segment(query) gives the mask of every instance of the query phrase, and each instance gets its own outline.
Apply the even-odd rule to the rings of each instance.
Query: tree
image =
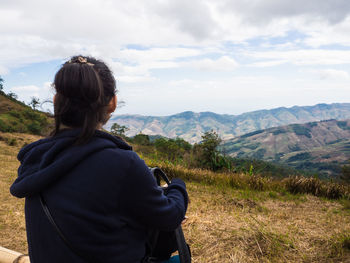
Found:
[[[218,152],[217,148],[221,142],[222,141],[219,136],[215,131],[211,130],[211,131],[204,132],[206,133],[202,136],[202,140],[200,144],[202,149],[203,149],[203,157],[205,162],[209,164],[213,164],[212,163],[215,158],[219,153],[219,150]]]
[[[6,95],[9,97],[16,100],[18,97],[14,92],[10,92]]]
[[[4,81],[2,77],[0,75],[0,93],[3,93],[3,83]]]
[[[348,183],[350,183],[350,165],[345,165],[343,166],[342,166],[341,170],[341,174],[340,178],[344,181]]]
[[[188,142],[181,138],[178,137],[174,140],[175,142],[178,146],[186,151],[190,151],[192,149],[192,145]]]
[[[39,98],[33,96],[32,98],[31,96],[31,102],[29,104],[35,111],[36,109],[36,108],[40,103],[40,102]]]
[[[157,150],[161,155],[161,156],[173,161],[180,159],[183,159],[183,157],[185,153],[190,151],[192,147],[191,144],[190,144],[181,138],[172,139],[166,138],[159,138],[154,141],[154,145]]]
[[[221,142],[221,140],[219,136],[215,131],[211,130],[204,133],[203,137],[202,135],[202,140],[199,144],[195,144],[193,151],[194,151],[195,155],[195,157],[198,163],[205,168],[208,168],[213,170],[217,170],[221,167],[218,167],[219,160],[221,155],[217,148]]]
[[[132,141],[134,141],[132,142],[139,145],[143,145],[146,146],[151,145],[150,139],[148,135],[140,133],[134,136]]]
[[[123,125],[120,125],[116,123],[115,123],[112,125],[110,130],[113,135],[122,137],[126,137],[125,134],[125,132],[129,130],[129,128]]]

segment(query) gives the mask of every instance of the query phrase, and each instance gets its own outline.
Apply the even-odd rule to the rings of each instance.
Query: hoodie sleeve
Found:
[[[176,229],[181,223],[185,215],[187,209],[188,199],[185,183],[180,179],[173,179],[172,182],[168,188],[167,196],[164,195],[162,189],[157,185],[155,180],[149,169],[144,162],[134,153],[129,171],[124,180],[122,188],[121,205],[125,211],[150,228],[156,228],[162,230],[166,230],[170,231]]]

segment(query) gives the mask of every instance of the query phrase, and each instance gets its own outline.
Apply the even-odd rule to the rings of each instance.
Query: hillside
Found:
[[[193,262],[210,263],[248,262],[252,263],[269,262],[350,262],[350,203],[347,199],[331,200],[308,194],[293,194],[279,186],[275,187],[277,182],[265,181],[264,185],[271,188],[255,190],[247,185],[254,178],[247,174],[227,174],[215,173],[201,169],[187,169],[177,166],[171,166],[168,161],[166,166],[157,162],[162,168],[167,168],[168,175],[185,178],[190,201],[187,213],[188,218],[183,225],[185,236],[192,250]],[[32,135],[0,132],[0,137],[5,140],[0,140],[0,175],[0,246],[28,254],[27,248],[24,212],[24,199],[19,199],[10,195],[9,188],[17,176],[18,161],[16,156],[22,145],[42,138]],[[155,160],[146,160],[148,165],[154,165]],[[8,141],[17,141],[17,145],[8,145]]]
[[[45,113],[35,110],[21,102],[15,99],[10,97],[3,93],[0,93],[0,131],[5,132],[13,132],[28,133],[40,135],[46,135],[53,122],[52,118]]]
[[[314,122],[303,124],[296,124],[252,132],[230,140],[225,141],[222,145],[222,149],[230,156],[244,158],[252,158],[282,163],[300,169],[313,169],[324,174],[338,174],[340,164],[344,164],[348,162],[350,158],[350,120],[345,121],[327,120],[329,121]]]
[[[331,119],[341,120],[350,119],[350,103],[336,103],[334,104],[320,104],[313,106],[306,106],[302,107],[296,106],[289,108],[282,107],[270,110],[262,110],[250,112],[239,115],[218,114],[210,112],[206,112],[196,113],[189,111],[169,116],[159,116],[123,115],[114,116],[107,124],[107,128],[111,127],[114,122],[128,127],[127,136],[133,136],[141,132],[150,135],[161,135],[170,138],[180,137],[192,143],[199,142],[204,132],[212,129],[218,132],[223,139],[228,139],[254,131],[296,123],[303,123]]]

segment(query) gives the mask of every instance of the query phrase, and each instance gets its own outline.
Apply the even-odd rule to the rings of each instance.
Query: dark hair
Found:
[[[76,144],[82,144],[88,142],[93,135],[97,127],[100,123],[105,124],[109,118],[107,111],[107,107],[110,101],[116,93],[116,83],[113,74],[105,63],[92,57],[77,56],[73,56],[70,60],[63,64],[59,71],[55,74],[54,87],[56,91],[56,95],[54,105],[55,128],[51,135],[54,136],[59,133],[60,124],[75,128],[81,128],[81,132],[77,139]]]

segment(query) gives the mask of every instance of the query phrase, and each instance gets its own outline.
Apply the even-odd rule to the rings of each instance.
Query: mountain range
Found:
[[[290,108],[282,107],[269,110],[261,110],[245,113],[238,115],[218,114],[211,112],[203,112],[197,113],[190,111],[168,116],[153,116],[131,115],[117,115],[111,118],[106,127],[107,129],[111,127],[114,122],[125,126],[129,129],[126,133],[127,136],[133,136],[139,133],[151,135],[159,135],[170,138],[180,137],[191,143],[195,143],[200,141],[203,134],[209,130],[215,130],[224,141],[241,135],[260,130],[291,124],[295,124],[332,119],[341,120],[350,119],[350,103],[335,103],[333,104],[319,104],[312,106],[295,106]]]

